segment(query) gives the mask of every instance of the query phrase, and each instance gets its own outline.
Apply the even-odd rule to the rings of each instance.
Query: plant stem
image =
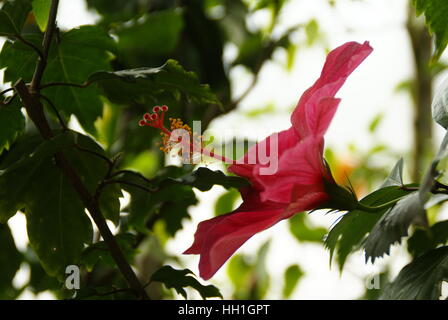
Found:
[[[375,213],[381,210],[389,208],[395,204],[399,201],[407,196],[408,195],[406,195],[390,201],[378,206],[370,206],[364,205],[360,203],[357,204],[357,209],[361,210],[362,211],[373,213]]]
[[[55,155],[56,164],[61,170],[78,194],[98,228],[108,248],[120,271],[131,289],[142,299],[149,299],[145,290],[131,267],[125,257],[108,226],[98,204],[98,199],[90,194],[80,177],[62,151],[58,151]],[[55,22],[59,0],[52,0],[49,18],[46,31],[44,35],[43,52],[44,56],[43,59],[39,58],[30,87],[28,88],[22,78],[13,86],[20,96],[29,116],[37,128],[44,139],[49,140],[54,136],[53,132],[48,123],[43,110],[43,106],[39,98],[39,87],[45,68],[53,33],[55,29]]]
[[[56,28],[56,18],[59,4],[59,0],[52,0],[50,10],[47,27],[45,31],[44,36],[42,47],[43,48],[42,52],[42,56],[40,56],[34,72],[32,80],[30,85],[30,89],[31,93],[39,92],[39,88],[43,75],[45,69],[47,64],[47,60],[50,48],[53,35]]]

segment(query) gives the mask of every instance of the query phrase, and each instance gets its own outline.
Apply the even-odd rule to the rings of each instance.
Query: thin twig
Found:
[[[107,162],[110,167],[113,167],[114,163],[114,162],[104,155],[95,151],[88,149],[84,148],[77,144],[75,144],[75,147],[81,151],[89,153],[98,157],[102,159],[106,162]]]
[[[153,182],[154,181],[152,181],[141,174],[141,173],[130,170],[119,170],[112,174],[110,177],[115,177],[121,174],[126,174],[126,173],[134,175],[139,178],[150,184]]]
[[[158,189],[156,189],[152,190],[136,183],[131,182],[123,180],[117,179],[112,179],[103,181],[103,182],[104,185],[109,184],[117,184],[115,183],[127,185],[137,188],[149,193],[154,193],[158,191]]]
[[[55,86],[68,86],[72,87],[85,88],[91,85],[94,82],[86,82],[82,84],[73,83],[61,82],[52,82],[40,86],[40,89],[43,89]]]
[[[43,52],[35,45],[31,42],[22,37],[21,35],[17,34],[13,36],[15,37],[15,38],[31,48],[38,54],[40,59],[45,59]]]
[[[62,117],[58,111],[56,107],[49,98],[44,95],[37,93],[38,96],[45,100],[55,113],[60,123],[60,124],[64,131],[67,131],[68,129],[68,128]]]
[[[0,92],[0,96],[2,96],[8,92],[13,91],[14,90],[13,86],[12,88],[9,88],[4,90]]]
[[[52,0],[48,20],[47,27],[44,34],[42,55],[39,59],[30,85],[30,90],[32,94],[38,92],[40,87],[41,81],[47,64],[47,60],[49,53],[54,32],[56,28],[56,18],[59,4],[59,0]]]

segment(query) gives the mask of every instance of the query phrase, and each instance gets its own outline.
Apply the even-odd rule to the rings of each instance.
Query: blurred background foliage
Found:
[[[83,129],[94,137],[109,155],[120,155],[119,168],[139,171],[156,186],[167,178],[179,178],[192,171],[193,167],[164,167],[166,159],[158,147],[159,133],[155,130],[142,130],[136,124],[152,105],[169,104],[170,115],[191,124],[193,120],[201,120],[203,130],[215,118],[235,110],[256,85],[260,71],[267,62],[273,59],[278,50],[285,52],[287,57],[286,69],[292,69],[296,51],[304,47],[319,45],[325,47],[325,36],[319,28],[319,21],[313,18],[304,24],[299,24],[281,33],[275,32],[279,17],[287,0],[86,0],[89,9],[99,15],[98,28],[107,32],[115,42],[109,49],[105,69],[116,70],[161,66],[169,59],[177,60],[185,70],[196,72],[200,83],[208,84],[222,105],[193,101],[184,94],[175,96],[164,93],[136,98],[133,94],[121,99],[98,98],[101,114],[91,127],[80,119],[64,115],[71,124],[79,121]],[[163,187],[161,195],[153,199],[144,192],[128,186],[121,186],[130,195],[131,201],[122,207],[117,230],[117,238],[128,259],[132,260],[142,279],[147,279],[163,265],[171,264],[182,269],[182,263],[178,258],[167,253],[165,245],[182,227],[183,222],[190,217],[188,209],[199,201],[190,185],[172,185]],[[432,95],[432,83],[435,75],[447,67],[440,62],[428,67],[431,57],[431,38],[422,22],[415,19],[414,9],[409,5],[409,21],[407,26],[415,60],[415,73],[412,79],[406,79],[396,88],[407,92],[412,96],[415,109],[415,149],[413,153],[413,168],[408,174],[417,180],[425,162],[433,153],[430,141],[432,124],[429,107]],[[0,224],[0,263],[3,271],[0,276],[0,299],[17,298],[25,289],[35,294],[50,291],[58,298],[70,298],[73,293],[64,289],[57,279],[48,275],[41,266],[31,247],[24,252],[17,249],[8,226]],[[352,185],[360,198],[381,184],[390,169],[378,164],[377,158],[398,159],[397,155],[381,144],[375,144],[366,152],[353,145],[348,147],[349,152],[342,156],[327,148],[326,158],[338,183]],[[271,247],[268,240],[251,255],[236,254],[225,267],[232,286],[228,298],[241,299],[264,299],[271,287],[272,278],[264,265]],[[126,294],[116,289],[125,285],[103,243],[99,240],[83,252],[82,290],[77,294],[77,298],[128,298]],[[298,242],[321,244],[328,230],[312,224],[304,213],[289,220],[289,231]],[[306,274],[299,264],[293,264],[282,270],[284,283],[278,298],[290,298],[295,290],[300,290],[300,281]],[[228,188],[215,203],[215,215],[231,211],[239,203],[239,194],[235,188]],[[235,67],[242,67],[252,75],[248,88],[237,97],[230,75]],[[156,281],[151,281],[147,288],[152,299],[177,297],[176,292]],[[39,39],[41,32],[36,23],[36,17],[29,13],[23,31]],[[267,12],[269,17],[264,25],[256,29],[249,26],[247,19],[261,11]],[[0,164],[23,138],[35,134],[35,129],[27,122],[26,129],[14,146],[0,155]],[[13,284],[14,277],[19,269],[29,269],[29,280],[20,287]],[[244,113],[249,118],[277,111],[274,104]],[[383,117],[380,113],[368,126],[373,140]],[[223,54],[227,45],[232,45],[238,50],[232,59],[225,58]],[[307,39],[302,43],[293,42],[292,37],[298,31],[304,32]],[[1,67],[5,67],[9,43],[4,45],[0,62]],[[362,298],[371,299],[378,297],[379,291],[368,291]],[[83,79],[69,79],[81,84]],[[52,124],[56,124],[57,119],[53,113]],[[185,280],[185,273],[178,276]],[[328,1],[333,5],[338,1]],[[61,35],[68,30],[60,30]]]

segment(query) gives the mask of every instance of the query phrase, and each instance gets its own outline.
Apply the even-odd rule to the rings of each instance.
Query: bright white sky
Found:
[[[411,102],[407,94],[394,92],[396,85],[411,76],[413,66],[410,54],[410,46],[404,26],[407,10],[407,0],[366,0],[362,1],[338,0],[336,7],[331,8],[326,0],[290,0],[280,19],[279,31],[301,22],[305,23],[313,18],[317,19],[327,47],[334,48],[347,41],[369,41],[374,51],[353,74],[338,94],[342,102],[326,136],[326,144],[343,153],[349,143],[354,143],[361,149],[367,149],[373,144],[367,128],[371,119],[379,113],[384,113],[385,117],[379,128],[376,139],[398,152],[407,152],[411,143]],[[248,241],[238,252],[253,255],[265,240],[272,238],[267,267],[273,277],[272,286],[268,298],[277,299],[281,297],[284,269],[292,264],[298,263],[306,271],[306,276],[300,283],[292,298],[297,299],[357,299],[364,291],[364,281],[367,276],[377,273],[389,258],[379,260],[375,266],[365,264],[363,253],[352,255],[341,276],[336,265],[330,270],[329,263],[329,254],[321,245],[299,244],[289,235],[286,222],[282,222]],[[310,49],[301,46],[298,50],[294,69],[289,73],[284,70],[285,56],[281,52],[276,57],[276,61],[268,64],[263,68],[258,85],[242,103],[240,111],[229,114],[213,122],[211,127],[219,130],[233,128],[239,133],[243,130],[249,133],[256,132],[259,139],[269,134],[289,127],[289,113],[303,91],[313,83],[320,73],[325,57],[323,46],[316,46]],[[222,193],[222,189],[215,187],[209,193],[196,192],[202,200],[201,204],[191,210],[193,221],[186,222],[184,227],[168,245],[168,251],[177,256],[191,243],[196,226],[199,222],[212,216],[214,200]],[[94,14],[86,12],[84,1],[62,0],[58,20],[60,25],[67,28],[94,22],[96,18]],[[14,228],[18,246],[23,247],[27,242],[24,218],[17,215],[10,223]],[[272,102],[279,110],[275,113],[248,120],[241,112],[261,108]],[[226,298],[230,289],[224,266],[210,282],[219,285]],[[243,92],[249,79],[245,71],[239,68],[232,75],[238,84],[235,96]],[[316,213],[312,215],[313,223],[329,228],[337,217]],[[395,273],[407,262],[408,257],[400,250],[393,248]],[[185,266],[198,273],[197,266],[199,258],[195,256],[182,256]],[[261,13],[251,19],[250,24],[256,26],[265,22],[266,15]],[[17,283],[23,282],[28,273],[25,269],[17,277]],[[438,142],[443,133],[442,129],[437,128]],[[25,293],[21,298],[34,298],[30,293]],[[297,41],[303,41],[303,35],[298,34]],[[231,46],[225,54],[233,55]],[[38,298],[48,298],[47,294]]]

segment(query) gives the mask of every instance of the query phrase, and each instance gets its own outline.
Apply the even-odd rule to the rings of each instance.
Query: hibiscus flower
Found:
[[[291,128],[272,135],[250,148],[244,157],[229,167],[229,171],[241,177],[247,178],[252,185],[239,189],[244,203],[234,211],[199,223],[192,246],[183,253],[188,254],[200,254],[199,268],[201,277],[206,280],[212,277],[225,262],[252,236],[297,213],[320,208],[329,208],[343,210],[351,210],[358,202],[352,192],[336,184],[323,157],[324,140],[323,136],[328,128],[341,100],[334,96],[348,77],[372,51],[368,42],[361,44],[354,42],[349,42],[329,52],[319,79],[303,94],[291,116]],[[264,150],[269,157],[273,153],[277,155],[276,172],[269,172],[270,163],[265,163],[259,155],[259,150]]]

